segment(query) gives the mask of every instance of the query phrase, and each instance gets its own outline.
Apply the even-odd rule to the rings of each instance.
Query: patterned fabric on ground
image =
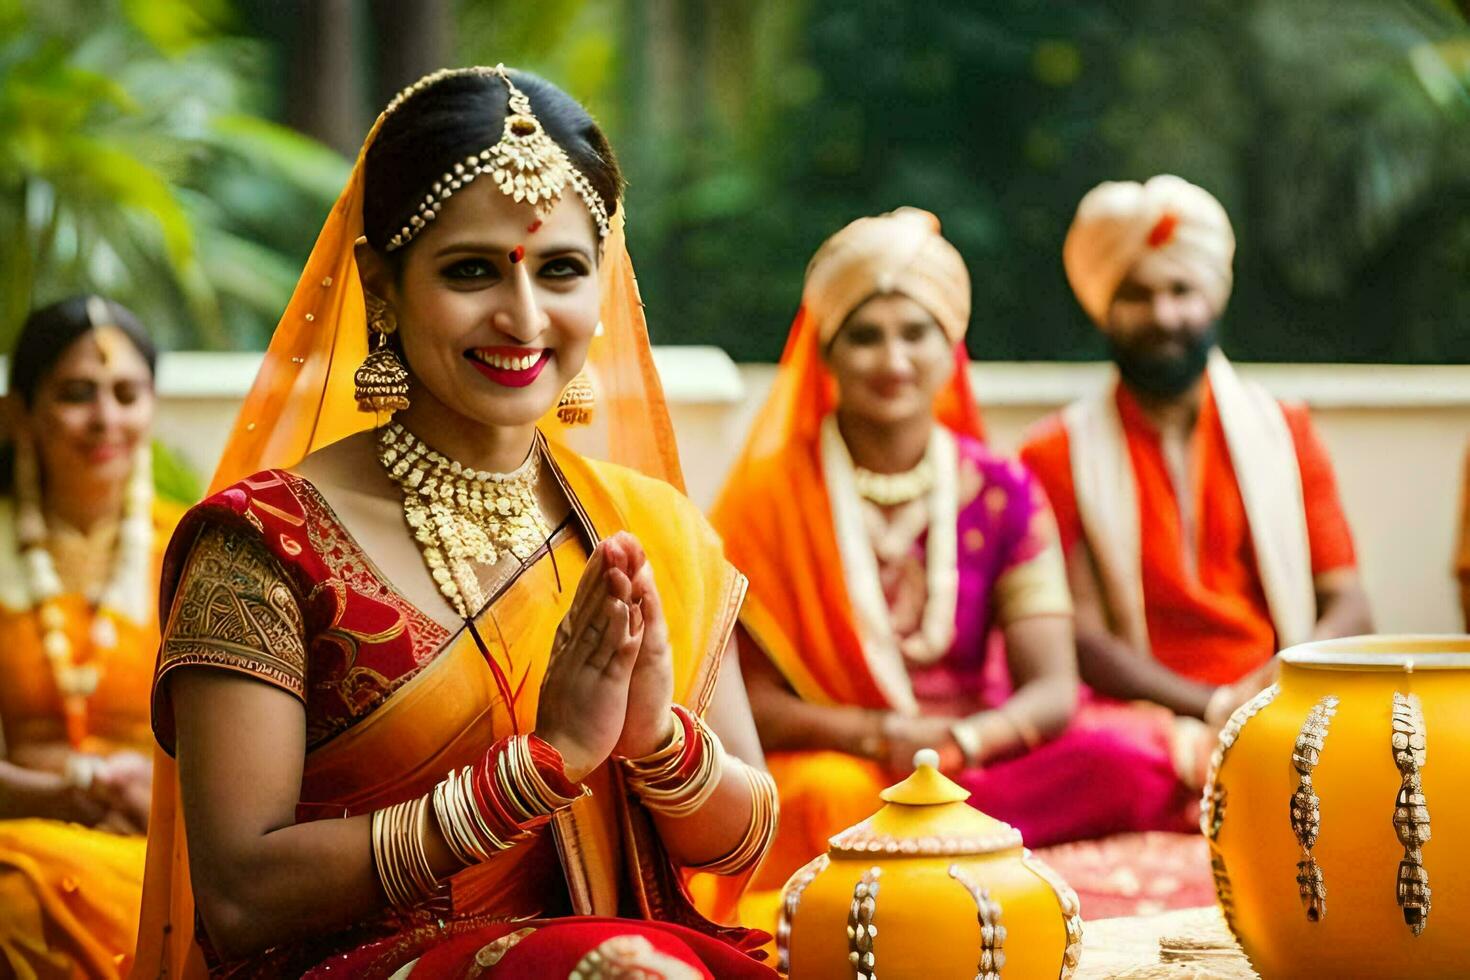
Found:
[[[1206,842],[1199,834],[1148,832],[1064,844],[1038,850],[1037,855],[1054,869],[1078,892],[1085,921],[1128,916],[1152,915],[1171,910],[1213,905],[1215,897]]]

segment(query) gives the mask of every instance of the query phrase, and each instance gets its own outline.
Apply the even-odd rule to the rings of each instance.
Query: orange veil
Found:
[[[377,424],[375,417],[356,409],[353,375],[368,352],[368,330],[354,247],[363,232],[364,157],[384,118],[380,115],[365,141],[348,182],[329,215],[276,330],[223,453],[210,488],[211,494],[261,469],[292,467],[312,451]],[[587,364],[597,386],[597,421],[590,431],[568,430],[551,410],[539,425],[549,439],[565,442],[585,454],[614,461],[683,488],[682,475],[666,403],[654,365],[634,271],[626,249],[621,208],[604,243],[599,272],[601,287],[601,332],[592,341]],[[194,938],[194,911],[176,768],[173,758],[156,748],[152,809],[138,947],[132,977],[203,977],[207,971]]]
[[[822,323],[832,323],[833,309],[812,309],[811,270],[805,303],[797,313],[770,393],[712,511],[711,520],[724,539],[729,560],[749,578],[750,585],[740,622],[802,697],[818,703],[892,708],[867,668],[845,584],[820,457],[819,438],[822,420],[836,408],[836,385],[823,360]],[[968,377],[969,359],[962,339],[954,340],[954,372],[935,400],[935,418],[955,433],[983,439],[983,425]],[[881,290],[853,290],[850,283],[838,290],[848,294],[836,319],[843,319],[862,299]],[[968,319],[968,280],[965,276],[964,318]]]

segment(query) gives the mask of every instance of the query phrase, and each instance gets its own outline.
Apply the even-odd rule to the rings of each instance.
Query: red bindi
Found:
[[[1166,212],[1158,220],[1149,232],[1147,239],[1148,246],[1155,249],[1163,247],[1171,241],[1175,233],[1179,220],[1178,216],[1172,213]]]
[[[541,219],[537,218],[532,224],[528,226],[527,231],[533,234],[541,228],[543,223]]]
[[[509,261],[513,264],[517,264],[523,260],[525,255],[525,249],[523,245],[517,245],[508,255]]]

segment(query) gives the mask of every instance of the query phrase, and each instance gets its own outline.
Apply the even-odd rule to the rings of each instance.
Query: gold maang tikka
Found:
[[[607,206],[585,175],[577,169],[561,146],[548,135],[534,114],[528,97],[514,84],[503,63],[491,68],[448,69],[430,74],[404,90],[389,104],[384,116],[391,114],[413,95],[447,77],[466,74],[497,75],[508,88],[507,113],[499,142],[454,164],[432,187],[409,220],[387,243],[386,250],[390,252],[406,245],[436,218],[445,201],[479,176],[488,173],[502,192],[515,201],[531,204],[541,219],[553,209],[568,183],[576,190],[597,225],[599,236],[605,238],[610,229]]]

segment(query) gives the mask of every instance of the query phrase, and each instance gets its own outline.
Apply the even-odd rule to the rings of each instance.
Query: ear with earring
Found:
[[[591,425],[595,410],[595,391],[588,370],[584,368],[568,384],[564,389],[557,404],[556,412],[558,420],[564,425],[570,427]]]
[[[408,408],[409,377],[407,369],[392,346],[387,345],[387,337],[397,330],[396,316],[384,300],[370,292],[364,293],[369,332],[376,337],[375,346],[355,373],[355,397],[360,411],[378,413],[389,413]]]
[[[573,427],[591,425],[595,412],[595,390],[590,365],[585,367],[572,379],[564,389],[557,403],[556,414],[559,421],[567,427]],[[600,337],[605,330],[599,320],[594,333],[594,337]]]

